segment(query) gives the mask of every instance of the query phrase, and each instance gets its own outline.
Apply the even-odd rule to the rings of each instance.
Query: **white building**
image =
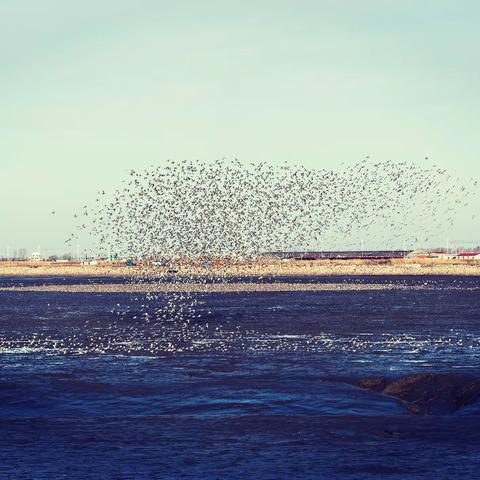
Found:
[[[41,261],[42,259],[40,252],[32,252],[29,259],[31,260],[29,261]]]

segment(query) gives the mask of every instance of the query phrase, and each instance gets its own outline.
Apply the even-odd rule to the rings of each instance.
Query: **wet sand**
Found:
[[[279,292],[308,291],[341,291],[390,290],[395,289],[412,290],[427,289],[432,287],[417,285],[405,285],[396,283],[378,284],[336,283],[330,284],[308,283],[250,283],[245,282],[223,283],[197,283],[187,282],[185,283],[126,284],[84,284],[62,285],[45,285],[6,287],[0,288],[0,291],[6,292],[10,291],[14,292],[50,292],[73,293],[108,293],[151,292],[213,292],[217,293],[226,292]]]
[[[439,289],[434,285],[430,284],[410,285],[400,282],[376,283],[292,283],[285,282],[277,283],[268,282],[264,283],[246,282],[212,283],[195,283],[191,282],[177,283],[167,283],[142,284],[118,283],[60,284],[0,287],[0,292],[47,292],[70,293],[143,293],[181,292],[202,293],[255,292],[316,292],[354,291],[407,290],[426,290]],[[450,289],[460,288],[464,290],[479,290],[479,287],[450,287]]]

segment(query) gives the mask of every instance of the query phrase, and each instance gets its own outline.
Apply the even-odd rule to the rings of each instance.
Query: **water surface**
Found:
[[[424,290],[301,292],[210,293],[202,295],[201,316],[189,323],[145,321],[139,313],[142,299],[123,293],[0,292],[0,478],[17,479],[174,479],[181,478],[204,479],[260,479],[480,478],[480,405],[474,404],[451,415],[413,416],[393,398],[352,386],[343,380],[379,375],[393,377],[415,372],[465,372],[480,376],[480,277],[310,277],[281,279],[277,281],[330,282],[392,282],[430,287]],[[1,286],[90,282],[89,278],[1,278]],[[117,314],[129,306],[127,315]]]

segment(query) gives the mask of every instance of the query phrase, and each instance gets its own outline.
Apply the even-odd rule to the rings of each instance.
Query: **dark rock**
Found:
[[[384,390],[387,384],[385,378],[381,377],[371,377],[373,378],[369,378],[361,379],[355,382],[356,385],[362,388],[363,388],[374,391],[380,392]]]
[[[421,415],[454,413],[458,409],[480,400],[480,380],[468,374],[446,373],[421,373],[404,376],[389,382],[380,377],[366,378],[352,382],[357,386],[397,398],[403,403],[410,412]]]
[[[476,398],[480,395],[480,386],[475,386],[473,376],[454,373],[420,373],[413,375],[408,375],[398,379],[388,384],[383,391],[383,394],[398,398],[406,403],[408,409],[413,413],[421,415],[438,414],[451,413],[460,408],[469,400]],[[465,388],[472,384],[471,388]]]
[[[408,408],[412,413],[421,414],[436,414],[451,413],[459,408],[461,403],[460,398],[462,388],[474,380],[472,376],[452,373],[442,374],[422,373],[420,374],[408,375],[389,383],[383,391],[384,394],[398,398],[405,402]]]

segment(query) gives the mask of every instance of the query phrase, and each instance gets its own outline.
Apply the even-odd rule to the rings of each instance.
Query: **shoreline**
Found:
[[[447,275],[466,276],[475,276],[480,275],[480,261],[452,261],[432,259],[397,259],[389,261],[355,260],[331,260],[275,262],[263,263],[248,263],[231,265],[218,265],[208,268],[180,265],[176,274],[196,277],[209,276],[213,277],[260,276],[284,277],[293,276],[346,276],[351,275],[374,276],[387,276],[391,275],[408,276],[443,276]],[[62,276],[109,277],[142,277],[144,272],[140,267],[131,267],[107,262],[96,265],[82,265],[78,263],[73,263],[60,265],[52,262],[0,262],[0,277]],[[167,267],[160,267],[155,270],[159,275],[167,274]]]
[[[425,285],[406,285],[402,283],[381,283],[373,284],[351,283],[267,283],[243,282],[221,283],[202,283],[186,282],[181,283],[135,284],[95,284],[45,285],[0,287],[0,292],[44,292],[67,293],[186,293],[229,293],[278,292],[326,292],[349,291],[380,291],[403,290],[436,290],[435,286]],[[477,291],[477,287],[467,289]]]

